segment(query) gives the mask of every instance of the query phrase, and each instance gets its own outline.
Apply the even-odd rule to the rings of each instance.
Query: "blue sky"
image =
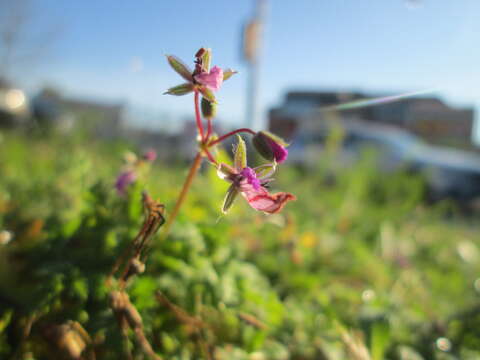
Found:
[[[412,8],[410,0],[327,0],[269,0],[261,72],[261,95],[259,99],[263,115],[270,106],[281,103],[283,94],[290,88],[334,88],[364,90],[374,93],[402,93],[435,87],[443,98],[454,104],[472,104],[480,111],[480,48],[477,43],[480,32],[480,2],[476,0],[423,0],[421,6]],[[47,55],[34,66],[20,70],[23,83],[31,89],[47,84],[57,85],[70,94],[121,100],[165,114],[164,121],[175,121],[176,117],[192,114],[192,99],[163,96],[163,90],[178,83],[180,79],[166,64],[163,54],[175,54],[188,62],[200,46],[212,47],[214,54],[214,64],[239,70],[240,74],[225,83],[218,97],[221,103],[219,118],[232,123],[243,122],[246,85],[246,69],[240,58],[240,41],[241,27],[253,12],[253,0],[233,1],[175,1],[141,0],[132,1],[92,0],[76,1],[32,0],[32,15],[35,19],[34,31],[55,27],[57,32]]]

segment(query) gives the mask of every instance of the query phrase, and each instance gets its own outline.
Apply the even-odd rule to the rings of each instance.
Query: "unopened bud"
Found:
[[[202,96],[201,104],[201,108],[203,117],[208,118],[214,118],[216,115],[217,110],[217,106],[215,103],[211,102],[203,97]]]
[[[156,160],[157,154],[155,150],[151,149],[147,151],[143,154],[143,159],[149,162],[152,162]]]
[[[288,145],[284,140],[277,136],[268,132],[264,131],[260,131],[253,137],[252,142],[254,146],[261,156],[270,161],[274,160],[278,163],[285,161],[288,155],[288,151],[286,148]]]

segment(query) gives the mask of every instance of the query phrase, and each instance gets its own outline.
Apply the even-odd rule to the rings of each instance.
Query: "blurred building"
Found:
[[[124,119],[126,107],[123,103],[112,103],[95,101],[84,99],[64,97],[59,91],[49,88],[44,88],[33,98],[32,103],[33,113],[36,120],[41,126],[60,129],[66,131],[70,130],[74,127],[80,127],[86,130],[92,131],[96,135],[103,137],[116,137],[120,134]]]
[[[360,92],[312,91],[292,91],[286,94],[284,104],[269,111],[269,126],[270,130],[288,139],[292,139],[304,119],[314,117],[318,125],[329,116],[344,119],[351,119],[396,126],[402,128],[427,140],[436,143],[466,144],[471,145],[474,119],[474,113],[473,108],[460,109],[450,107],[439,99],[433,97],[423,98],[409,98],[394,102],[365,107],[361,107],[343,110],[334,114],[330,111],[326,113],[320,109],[330,106],[373,97]],[[315,131],[315,126],[309,130]]]

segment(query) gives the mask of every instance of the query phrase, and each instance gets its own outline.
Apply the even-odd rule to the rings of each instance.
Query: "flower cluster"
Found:
[[[186,82],[168,89],[165,94],[180,96],[194,92],[196,122],[199,138],[199,155],[207,158],[209,162],[216,166],[220,177],[230,183],[223,205],[222,210],[225,214],[233,203],[238,194],[242,195],[251,207],[258,211],[270,214],[280,212],[287,202],[296,199],[294,195],[284,192],[280,192],[271,194],[268,190],[268,185],[272,180],[271,175],[275,172],[277,165],[285,161],[288,155],[287,143],[277,136],[267,131],[256,132],[247,128],[238,129],[216,138],[212,132],[212,120],[215,115],[217,102],[214,93],[220,89],[224,82],[237,72],[230,69],[223,69],[217,66],[210,68],[211,58],[211,49],[202,48],[195,54],[195,67],[193,71],[175,56],[168,55],[167,60],[171,66]],[[237,143],[234,148],[234,155],[233,166],[218,162],[209,150],[233,135],[237,135]],[[252,168],[247,165],[247,154],[245,142],[238,134],[246,133],[253,135],[252,142],[259,154],[269,162],[258,167]],[[204,128],[204,120],[200,117],[199,95],[202,94],[201,107],[201,112],[207,123],[207,129]]]

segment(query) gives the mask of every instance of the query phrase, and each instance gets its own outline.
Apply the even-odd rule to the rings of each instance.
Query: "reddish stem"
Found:
[[[203,148],[203,150],[207,156],[210,162],[216,165],[218,164],[217,162],[213,156],[209,151],[208,148]]]
[[[212,131],[212,119],[211,117],[207,117],[207,132],[205,138],[205,142],[209,143],[208,142],[210,135],[211,137]]]
[[[199,92],[197,91],[195,91],[194,99],[195,103],[195,111],[196,123],[199,134],[202,141],[204,140],[204,135],[202,122],[200,114],[199,105]]]
[[[210,147],[215,145],[236,134],[243,132],[250,133],[251,135],[255,135],[257,133],[252,130],[248,128],[242,128],[235,130],[228,133],[209,143],[208,144],[207,146]]]

